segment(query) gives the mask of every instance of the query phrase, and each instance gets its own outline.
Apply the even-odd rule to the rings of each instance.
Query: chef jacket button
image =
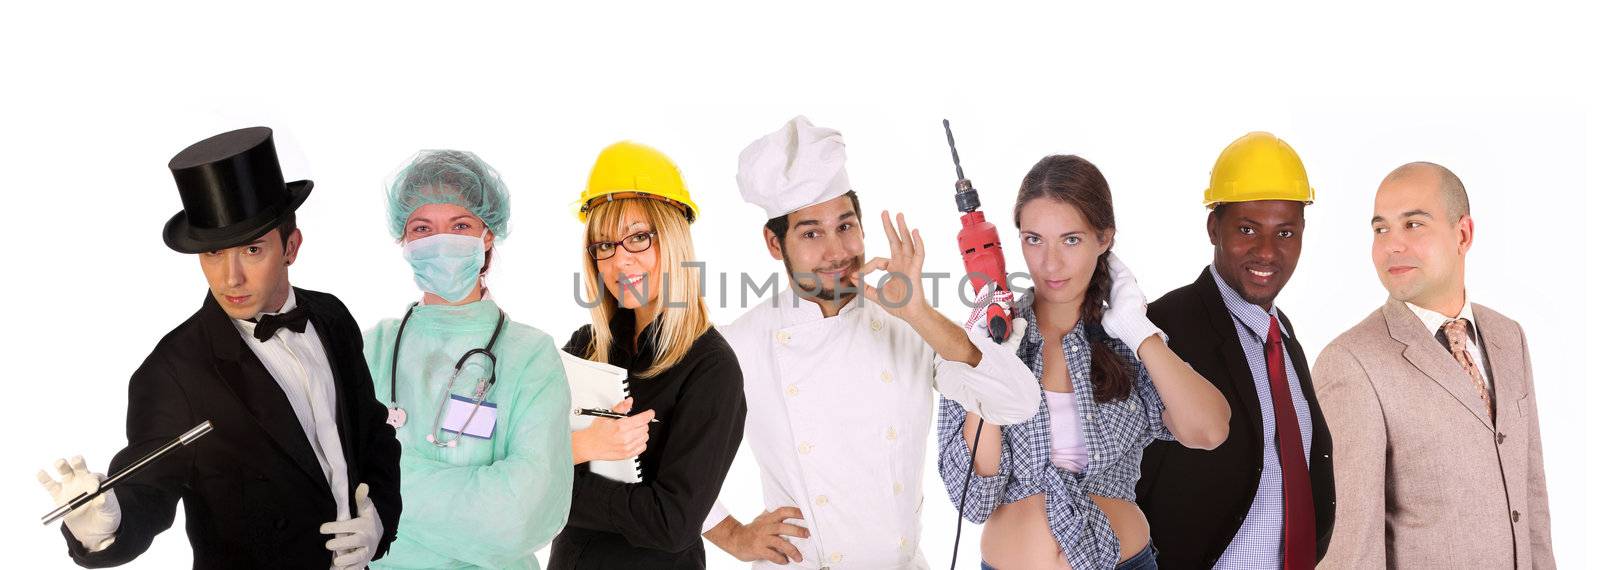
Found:
[[[876,332],[881,330],[883,324],[881,320],[873,319],[870,325],[872,331]]]
[[[891,383],[893,380],[892,374],[889,371],[885,370],[880,373],[880,379],[885,383]]]
[[[811,443],[807,442],[803,442],[797,446],[798,452],[803,455],[811,452],[814,447]]]
[[[825,495],[820,495],[815,498],[815,504],[820,507],[828,505],[828,497]]]
[[[903,484],[897,481],[893,485],[893,494],[897,495],[901,494],[903,490]]]
[[[833,553],[829,559],[830,562],[836,564],[840,563],[843,559],[843,555],[839,553]]]
[[[776,338],[779,343],[785,345],[789,344],[791,338],[791,334],[786,331],[780,331],[776,333]]]
[[[788,396],[794,397],[799,394],[799,390],[798,385],[792,384],[787,387],[785,391]]]
[[[897,432],[894,427],[890,426],[886,433],[886,440],[893,441],[897,439]]]

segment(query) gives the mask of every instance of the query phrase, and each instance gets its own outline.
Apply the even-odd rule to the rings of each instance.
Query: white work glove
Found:
[[[383,526],[374,506],[368,497],[369,490],[367,484],[361,482],[355,492],[358,517],[349,520],[324,523],[320,528],[321,534],[331,534],[336,536],[325,544],[325,548],[334,553],[333,568],[337,570],[358,569],[364,568],[371,562],[383,533]]]
[[[1107,259],[1112,281],[1109,304],[1101,319],[1101,325],[1109,335],[1120,340],[1134,352],[1136,357],[1139,346],[1152,335],[1166,335],[1146,316],[1146,299],[1130,269],[1113,253]]]
[[[972,341],[993,342],[989,335],[987,320],[988,305],[998,302],[1010,315],[1014,300],[1014,293],[1009,290],[997,291],[997,285],[991,281],[979,294],[973,311],[963,326],[970,336],[975,336]],[[1001,345],[1008,354],[1016,354],[1026,331],[1027,321],[1021,318],[1013,318],[1010,337]]]
[[[104,549],[112,543],[121,521],[121,511],[114,490],[105,493],[65,516],[63,521],[71,533],[89,552],[96,552]],[[69,460],[58,459],[53,466],[63,479],[58,482],[43,470],[38,471],[37,479],[50,495],[57,506],[65,504],[81,494],[95,492],[105,478],[104,474],[90,472],[83,457],[79,455]]]

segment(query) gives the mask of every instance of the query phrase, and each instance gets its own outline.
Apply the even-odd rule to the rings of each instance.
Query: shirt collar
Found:
[[[1023,343],[1030,346],[1039,346],[1043,344],[1043,339],[1033,307],[1035,296],[1035,290],[1033,286],[1021,291],[1016,300],[1012,305],[1013,317],[1026,319],[1027,325]],[[1081,317],[1074,326],[1063,338],[1063,343],[1069,338],[1075,338],[1082,343],[1087,343],[1086,334]]]
[[[264,315],[287,313],[292,310],[297,306],[295,294],[291,286],[286,300],[278,312],[262,312],[252,317],[252,320],[238,319],[232,319],[237,325],[245,329],[246,332],[253,334],[257,323],[253,321]]]
[[[1432,310],[1408,302],[1404,303],[1419,319],[1430,334],[1436,333],[1446,322],[1457,319],[1464,319],[1470,324],[1472,329],[1476,329],[1476,322],[1472,312],[1472,305],[1469,297],[1464,294],[1464,303],[1458,316],[1454,317],[1447,316]]]
[[[1221,278],[1214,265],[1208,265],[1208,270],[1213,278],[1222,296],[1225,306],[1234,319],[1253,335],[1258,342],[1265,342],[1269,334],[1272,318],[1278,316],[1278,311],[1275,305],[1268,311],[1246,300]],[[1285,338],[1293,336],[1280,324],[1280,334]]]
[[[294,309],[297,305],[296,297],[293,288],[291,287],[285,302],[284,304],[278,312],[273,314],[285,313]]]
[[[665,317],[664,313],[652,320],[638,336],[638,347],[634,344],[636,321],[635,310],[618,307],[613,314],[609,326],[612,338],[611,349],[614,354],[636,355],[634,354],[651,355],[655,354],[657,337]]]
[[[271,315],[284,314],[287,312],[294,311],[294,288],[290,286],[290,295],[287,299],[283,299],[283,307],[274,312],[260,312],[249,319],[230,319],[238,329],[245,331],[245,336],[252,336],[256,335],[256,320],[261,319],[261,315]]]

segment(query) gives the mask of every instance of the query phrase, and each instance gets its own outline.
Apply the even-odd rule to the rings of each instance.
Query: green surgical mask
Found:
[[[414,240],[405,244],[401,253],[413,269],[415,283],[424,291],[432,293],[452,303],[458,302],[468,297],[477,287],[481,271],[485,263],[486,253],[482,237],[454,234],[440,234]]]

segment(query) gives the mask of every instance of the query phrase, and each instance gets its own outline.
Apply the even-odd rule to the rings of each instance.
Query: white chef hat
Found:
[[[832,129],[816,127],[805,116],[797,116],[776,131],[757,139],[741,152],[736,180],[744,200],[763,208],[771,219],[842,196],[851,189],[845,169],[845,146],[840,133]]]

